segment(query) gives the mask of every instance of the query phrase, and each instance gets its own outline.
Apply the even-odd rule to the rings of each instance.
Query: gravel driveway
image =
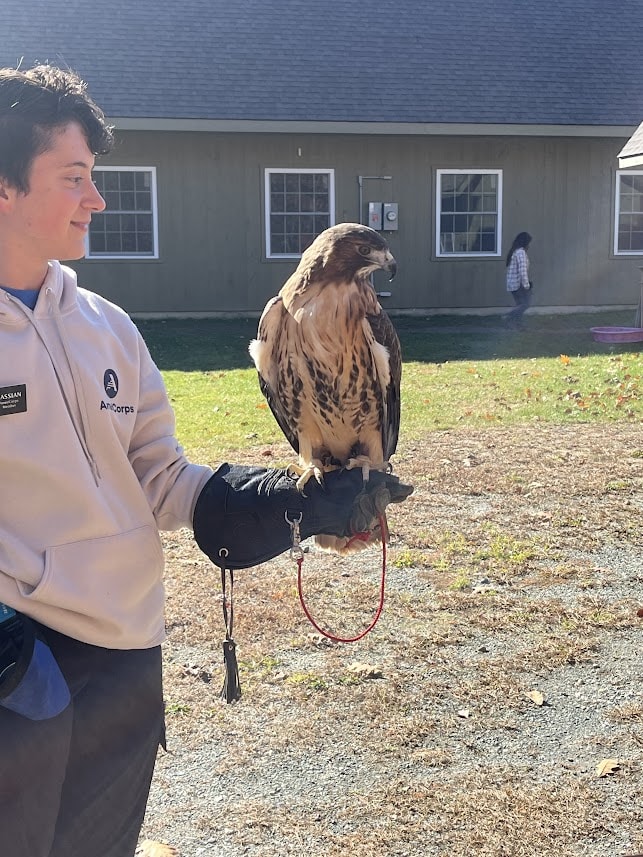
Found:
[[[442,432],[401,450],[397,472],[417,486],[412,499],[393,513],[385,609],[377,628],[361,642],[346,646],[328,643],[309,627],[296,598],[294,566],[287,556],[236,576],[237,638],[243,698],[233,706],[220,703],[222,626],[216,573],[195,550],[187,532],[167,535],[168,640],[165,647],[168,754],[160,752],[142,838],[170,841],[183,857],[310,857],[433,857],[505,856],[602,857],[643,853],[643,698],[641,694],[643,606],[643,441],[640,424],[535,428],[519,438],[504,430]],[[337,561],[311,550],[303,563],[312,605],[326,624],[360,627],[376,603],[380,556],[376,552]]]

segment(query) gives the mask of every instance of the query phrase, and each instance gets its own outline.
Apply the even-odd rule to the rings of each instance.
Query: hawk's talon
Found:
[[[292,478],[298,477],[296,483],[296,487],[303,497],[307,496],[303,490],[308,481],[314,476],[319,485],[323,487],[324,483],[323,468],[322,462],[314,458],[306,467],[292,464],[287,467],[288,475]]]
[[[362,476],[365,483],[369,481],[370,473],[371,470],[389,473],[392,472],[392,466],[389,461],[373,462],[366,455],[359,455],[349,459],[345,464],[345,468],[349,470],[359,467],[362,471]]]

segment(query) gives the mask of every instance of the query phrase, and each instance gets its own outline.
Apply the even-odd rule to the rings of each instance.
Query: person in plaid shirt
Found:
[[[526,251],[533,237],[527,232],[520,232],[515,238],[506,257],[506,288],[512,295],[516,306],[504,317],[507,324],[518,329],[524,329],[523,316],[530,304],[532,283],[529,279],[529,259]]]

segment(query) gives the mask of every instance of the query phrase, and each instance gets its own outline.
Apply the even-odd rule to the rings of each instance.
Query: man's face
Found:
[[[92,181],[91,174],[95,159],[89,148],[81,126],[73,122],[53,132],[50,149],[34,158],[29,177],[29,191],[25,195],[12,188],[4,188],[10,195],[9,217],[4,220],[12,241],[11,250],[20,252],[26,265],[42,264],[51,259],[70,260],[82,258],[85,254],[85,241],[92,213],[104,210],[105,203]]]

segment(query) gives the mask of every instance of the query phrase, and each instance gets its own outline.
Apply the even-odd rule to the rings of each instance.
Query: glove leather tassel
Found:
[[[223,651],[225,670],[225,674],[224,681],[220,696],[227,703],[238,701],[241,697],[241,691],[236,653],[236,645],[234,639],[228,638],[223,641]]]
[[[226,630],[226,638],[223,642],[223,651],[225,671],[224,683],[219,697],[227,703],[238,701],[241,697],[241,691],[236,653],[236,645],[232,636],[234,620],[234,608],[233,599],[234,577],[233,571],[229,569],[230,579],[230,612],[228,616],[228,602],[226,590],[226,569],[221,567],[222,597],[223,613]]]

